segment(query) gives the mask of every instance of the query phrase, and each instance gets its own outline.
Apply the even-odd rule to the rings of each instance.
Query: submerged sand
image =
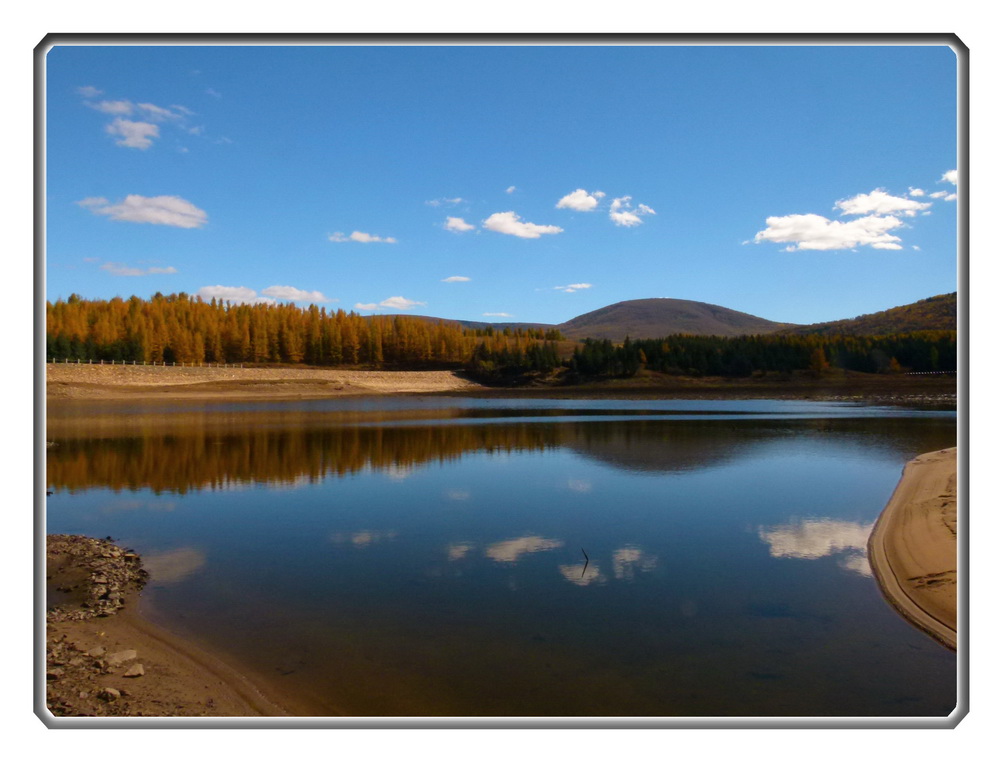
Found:
[[[920,455],[906,465],[900,482],[878,521],[869,540],[869,557],[872,568],[887,599],[909,621],[952,649],[957,646],[957,447]]]

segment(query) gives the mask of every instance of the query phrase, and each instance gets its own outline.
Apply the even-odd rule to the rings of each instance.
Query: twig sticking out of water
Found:
[[[583,578],[587,569],[589,565],[589,557],[583,548],[581,548],[581,552],[582,552],[585,558],[585,565],[581,574],[581,579]]]

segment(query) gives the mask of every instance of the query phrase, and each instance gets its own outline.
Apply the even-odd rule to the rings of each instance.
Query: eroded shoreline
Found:
[[[868,549],[871,566],[885,597],[907,620],[953,650],[957,648],[957,447],[922,454],[905,465],[901,480],[875,526],[869,540]]]

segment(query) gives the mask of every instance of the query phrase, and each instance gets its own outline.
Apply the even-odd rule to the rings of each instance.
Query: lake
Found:
[[[802,401],[538,400],[425,397],[373,397],[294,402],[49,405],[47,532],[109,536],[141,553],[152,576],[141,605],[153,621],[229,655],[251,671],[308,699],[319,714],[363,716],[838,717],[947,716],[957,704],[957,656],[905,622],[884,600],[867,564],[865,546],[871,527],[895,488],[905,462],[920,453],[956,445],[955,412]]]

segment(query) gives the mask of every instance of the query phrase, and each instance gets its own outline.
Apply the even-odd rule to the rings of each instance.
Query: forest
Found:
[[[156,294],[150,299],[85,300],[76,295],[47,304],[46,356],[49,361],[117,362],[198,364],[205,363],[277,364],[382,368],[462,368],[485,382],[509,383],[565,367],[567,382],[598,378],[635,376],[641,368],[673,375],[745,377],[758,373],[822,372],[830,368],[872,373],[956,371],[958,359],[955,330],[916,331],[885,335],[814,334],[808,335],[774,334],[733,337],[678,335],[613,343],[609,340],[586,339],[560,354],[564,339],[557,329],[467,328],[456,322],[404,316],[363,316],[340,309],[330,311],[314,305],[304,308],[291,304],[236,304],[181,294]]]
[[[571,375],[585,376],[632,377],[642,368],[669,374],[695,376],[749,377],[756,372],[790,373],[794,371],[810,371],[817,374],[831,368],[869,373],[928,372],[955,371],[957,367],[956,331],[923,331],[886,336],[822,335],[782,335],[778,334],[732,337],[676,335],[654,340],[625,340],[620,346],[606,340],[587,339],[575,350],[570,362]]]
[[[183,293],[166,296],[158,293],[149,300],[138,299],[85,300],[76,295],[47,305],[47,360],[196,364],[204,363],[301,364],[316,366],[355,366],[389,368],[436,367],[461,368],[470,362],[477,345],[484,344],[486,352],[513,358],[543,340],[562,338],[558,331],[533,329],[495,331],[491,328],[467,329],[456,323],[401,316],[363,316],[340,309],[332,311],[312,305],[304,309],[291,304],[234,304],[213,299],[209,302]]]

